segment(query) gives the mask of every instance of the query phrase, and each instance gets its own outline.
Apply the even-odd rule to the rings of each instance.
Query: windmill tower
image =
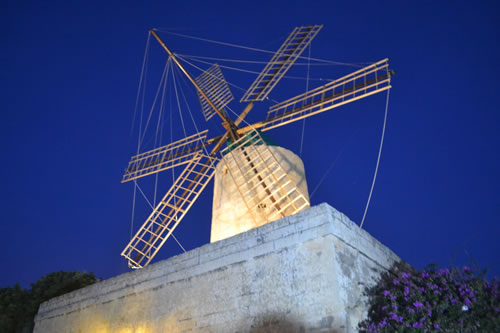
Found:
[[[215,184],[211,241],[216,241],[309,208],[309,203],[303,165],[298,157],[286,149],[269,145],[263,132],[300,120],[391,88],[390,81],[392,74],[388,67],[388,59],[384,59],[324,85],[274,105],[269,109],[266,120],[240,126],[256,102],[263,102],[323,27],[321,25],[296,27],[278,50],[240,100],[244,105],[238,117],[233,121],[224,108],[234,99],[218,65],[214,65],[194,79],[153,29],[151,33],[197,91],[203,115],[207,121],[216,115],[221,118],[225,134],[208,139],[208,129],[158,148],[135,155],[131,158],[122,180],[126,182],[179,166],[184,166],[183,170],[140,228],[121,253],[128,260],[131,267],[138,268],[147,266],[184,217],[213,177],[216,176]]]
[[[244,183],[242,177],[238,178],[228,167],[235,160],[231,154],[226,161],[220,162],[216,169],[214,179],[214,188],[210,242],[214,242],[249,230],[284,216],[291,215],[309,207],[309,197],[303,161],[291,151],[282,147],[266,144],[252,146],[253,153],[259,157],[267,154],[270,166],[279,165],[280,169],[270,172],[263,167],[258,169],[262,174],[262,182],[268,186],[270,193],[278,192],[282,193],[289,189],[301,194],[297,196],[298,201],[288,207],[281,213],[265,198],[268,194],[265,187],[256,180],[257,176],[253,169],[249,170],[250,175],[248,183]],[[244,164],[244,156],[237,152],[236,157],[239,164]],[[276,184],[285,184],[280,189]],[[282,183],[280,177],[287,177]],[[273,181],[275,177],[281,181]],[[240,189],[248,189],[242,193]]]

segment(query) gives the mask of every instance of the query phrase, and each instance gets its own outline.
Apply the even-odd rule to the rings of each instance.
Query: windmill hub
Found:
[[[224,159],[219,162],[215,170],[211,235],[211,242],[215,242],[249,230],[285,216],[291,215],[308,208],[308,206],[289,205],[288,207],[280,207],[283,215],[272,213],[276,211],[274,205],[285,205],[285,200],[282,199],[283,194],[294,188],[309,202],[309,198],[303,161],[291,151],[282,147],[261,145],[256,147],[257,154],[264,157],[267,151],[271,152],[269,159],[275,158],[277,162],[274,168],[270,162],[270,169],[263,170],[257,175],[254,170],[250,170],[247,183],[239,177],[237,172],[230,168],[231,158],[243,161],[240,165],[245,165],[246,154],[238,150],[233,156],[226,155]],[[283,174],[287,174],[285,182],[272,182],[271,178],[280,176]],[[288,181],[296,186],[289,186],[285,185],[280,189],[276,184],[283,184]],[[250,147],[246,147],[246,153],[251,154]],[[248,190],[248,194],[239,192]],[[266,184],[266,188],[262,186],[262,182]],[[240,182],[244,186],[236,186]],[[281,170],[278,169],[277,164]]]

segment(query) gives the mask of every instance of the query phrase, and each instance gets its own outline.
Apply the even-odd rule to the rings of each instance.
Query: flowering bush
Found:
[[[496,278],[491,281],[484,279],[485,272],[476,272],[467,267],[437,270],[433,267],[419,271],[402,263],[395,266],[395,273],[387,272],[376,286],[368,291],[371,306],[368,314],[368,318],[359,324],[360,332],[380,333],[387,332],[499,332],[500,324],[500,303],[499,284]]]

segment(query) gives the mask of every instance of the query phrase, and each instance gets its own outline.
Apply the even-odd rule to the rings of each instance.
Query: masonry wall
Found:
[[[364,288],[374,284],[382,271],[389,269],[398,257],[366,232],[360,229],[344,215],[327,204],[321,204],[293,216],[287,217],[233,237],[204,246],[137,271],[130,272],[56,298],[42,304],[35,320],[35,332],[131,332],[355,332],[358,321],[366,315]]]

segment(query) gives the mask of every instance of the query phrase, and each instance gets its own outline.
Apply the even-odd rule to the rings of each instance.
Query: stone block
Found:
[[[400,260],[394,253],[352,222],[343,214],[326,204],[321,204],[295,215],[284,218],[249,231],[199,248],[136,271],[130,272],[50,300],[41,305],[35,320],[35,332],[217,332],[355,332],[358,322],[366,316],[365,288],[375,284],[381,273]]]

